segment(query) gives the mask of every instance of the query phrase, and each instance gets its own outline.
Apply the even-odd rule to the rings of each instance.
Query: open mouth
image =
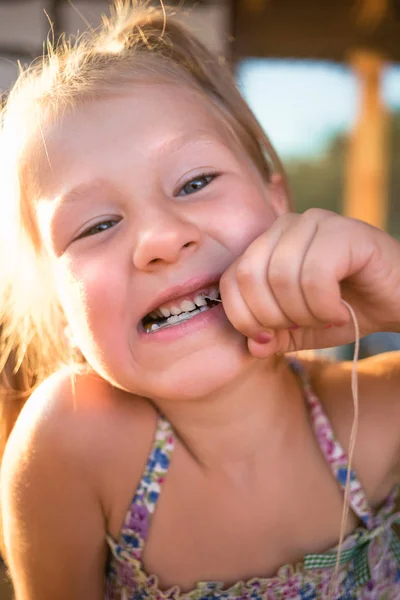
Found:
[[[141,321],[143,328],[146,333],[150,333],[159,330],[163,328],[172,327],[190,319],[203,312],[209,310],[220,303],[219,288],[215,287],[210,290],[200,293],[191,299],[187,298],[179,302],[173,303],[168,306],[162,306],[145,316]]]

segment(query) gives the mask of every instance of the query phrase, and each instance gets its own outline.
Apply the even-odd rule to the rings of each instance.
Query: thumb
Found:
[[[281,350],[279,341],[278,336],[278,332],[270,331],[268,333],[264,333],[259,334],[256,338],[248,338],[247,342],[249,351],[252,356],[256,358],[266,358],[272,355]]]

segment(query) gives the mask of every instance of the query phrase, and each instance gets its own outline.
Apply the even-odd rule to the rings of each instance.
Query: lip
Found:
[[[143,318],[151,312],[160,306],[175,299],[182,298],[196,291],[205,291],[210,287],[214,285],[218,285],[222,275],[222,273],[218,274],[210,275],[190,279],[184,283],[173,286],[166,289],[156,296],[152,302],[146,309],[146,311],[140,319],[139,325],[141,325]]]

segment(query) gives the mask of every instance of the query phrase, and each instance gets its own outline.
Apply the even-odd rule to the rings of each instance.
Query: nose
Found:
[[[136,233],[133,254],[133,261],[136,268],[140,270],[150,270],[160,265],[177,263],[183,255],[196,249],[200,243],[201,233],[198,227],[171,209],[153,209],[141,214]]]

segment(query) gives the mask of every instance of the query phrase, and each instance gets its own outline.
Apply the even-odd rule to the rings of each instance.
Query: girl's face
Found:
[[[52,258],[61,301],[77,343],[94,370],[118,387],[155,399],[195,398],[211,392],[232,381],[251,361],[245,338],[232,327],[220,305],[172,326],[157,328],[147,334],[142,319],[161,306],[164,312],[182,308],[182,304],[216,288],[223,271],[284,211],[281,191],[265,183],[209,102],[193,91],[176,86],[141,83],[124,95],[90,103],[65,116],[62,122],[44,131],[46,147],[38,172],[41,194],[36,207],[41,231]]]

